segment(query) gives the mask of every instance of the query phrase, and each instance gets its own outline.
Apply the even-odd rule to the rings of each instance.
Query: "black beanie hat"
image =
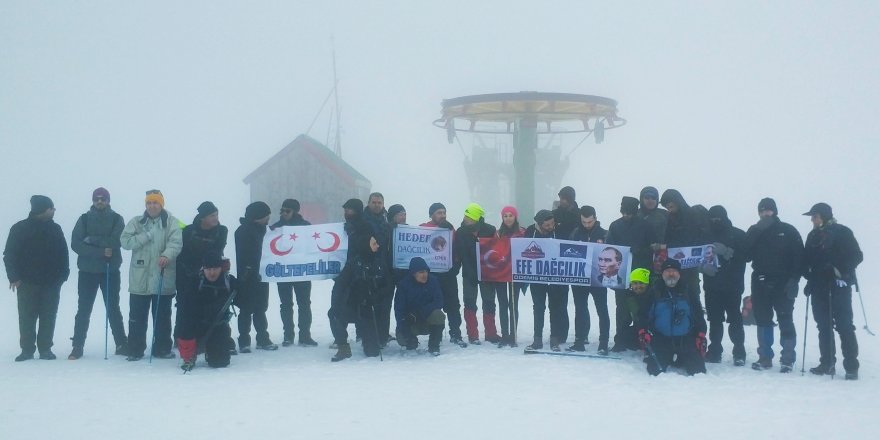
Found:
[[[429,206],[429,217],[433,215],[438,209],[442,209],[446,210],[447,208],[443,204],[439,202],[436,202]]]
[[[270,215],[271,211],[270,207],[265,202],[260,201],[252,203],[246,207],[245,215],[245,219],[250,220],[258,220]]]
[[[342,207],[345,209],[351,209],[357,212],[361,212],[364,208],[363,203],[360,199],[352,198],[345,202]]]
[[[758,205],[758,213],[765,210],[769,210],[773,211],[774,215],[778,215],[778,211],[776,203],[774,199],[768,197],[761,200]]]
[[[198,214],[199,218],[204,217],[219,211],[213,203],[209,201],[205,201],[200,204],[197,209]]]
[[[402,205],[398,204],[394,204],[388,208],[387,217],[388,222],[393,222],[394,217],[399,213],[404,212],[406,212],[405,208]]]
[[[47,210],[55,207],[52,201],[49,197],[41,195],[33,195],[30,199],[31,209],[30,213],[33,215],[41,214]]]
[[[726,210],[723,206],[719,205],[715,205],[709,208],[709,214],[711,219],[719,219],[726,220],[728,219],[728,215]]]
[[[633,197],[623,196],[621,201],[621,205],[620,212],[623,214],[629,214],[634,215],[638,212],[639,204],[639,200]]]
[[[587,205],[585,205],[580,208],[580,215],[585,218],[594,217],[596,216],[596,211],[594,207]]]
[[[565,186],[559,191],[558,196],[561,198],[571,201],[575,201],[576,199],[576,193],[574,189],[570,186]]]
[[[679,261],[671,258],[667,258],[663,263],[661,266],[661,272],[667,269],[672,268],[681,271],[681,265]]]
[[[222,256],[219,252],[213,251],[208,251],[203,258],[203,262],[202,266],[205,268],[214,268],[223,267]]]
[[[301,208],[300,203],[298,200],[294,199],[285,199],[282,204],[282,208],[285,209],[290,209],[295,213],[299,213],[299,212]]]

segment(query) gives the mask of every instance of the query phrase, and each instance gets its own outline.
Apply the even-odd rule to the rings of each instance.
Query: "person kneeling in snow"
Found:
[[[442,336],[446,317],[442,311],[443,303],[443,297],[438,279],[433,275],[429,273],[429,268],[425,260],[420,257],[415,257],[410,260],[409,271],[410,275],[401,280],[398,285],[394,303],[394,309],[397,322],[396,336],[399,344],[409,350],[415,350],[419,344],[417,335],[429,335],[428,347],[431,354],[435,356],[439,355],[439,346]]]
[[[229,341],[231,337],[231,330],[228,322],[232,315],[230,307],[235,294],[235,278],[228,274],[229,265],[228,260],[223,260],[219,253],[209,253],[204,257],[201,280],[194,294],[181,297],[178,303],[178,313],[180,320],[177,329],[176,340],[183,363],[181,367],[184,371],[189,371],[194,367],[199,351],[199,345],[203,345],[206,360],[209,366],[217,368],[229,366],[230,360]]]
[[[666,371],[677,355],[676,364],[684,367],[688,375],[706,372],[704,357],[706,352],[706,325],[701,302],[696,294],[688,293],[688,286],[681,278],[681,267],[679,262],[668,258],[661,267],[663,283],[655,283],[650,293],[653,299],[650,306],[640,311],[642,327],[639,331],[639,337],[649,356],[647,363],[647,371],[654,376]]]

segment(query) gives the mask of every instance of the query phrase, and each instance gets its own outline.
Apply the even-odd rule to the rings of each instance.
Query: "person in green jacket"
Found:
[[[155,339],[151,348],[153,356],[166,359],[175,358],[172,352],[171,323],[171,309],[172,299],[175,293],[175,261],[182,248],[182,229],[184,225],[164,209],[165,202],[164,197],[159,190],[151,190],[146,193],[145,201],[146,209],[143,215],[132,218],[125,227],[120,238],[122,248],[132,251],[129,278],[130,305],[128,345],[128,361],[136,361],[142,359],[147,346],[146,335],[148,318],[151,310],[156,327],[154,331]]]

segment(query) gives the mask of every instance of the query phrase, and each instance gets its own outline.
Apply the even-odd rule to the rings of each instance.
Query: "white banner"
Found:
[[[578,285],[624,289],[628,287],[631,258],[629,247],[603,244],[545,238],[512,238],[511,243],[512,273],[512,281],[549,284]]]
[[[667,248],[667,258],[678,260],[681,265],[682,269],[687,269],[708,266],[713,266],[717,268],[719,264],[717,256],[715,253],[714,245],[708,244],[707,245],[687,247],[671,248]]]
[[[398,225],[393,231],[393,257],[394,267],[400,269],[408,269],[410,261],[413,257],[422,257],[427,263],[432,272],[448,272],[452,267],[452,231],[444,228],[440,228],[404,225]]]
[[[261,274],[263,282],[289,282],[330,279],[334,278],[341,272],[346,260],[348,240],[343,223],[334,223],[303,226],[286,226],[267,231],[263,243],[261,262]]]

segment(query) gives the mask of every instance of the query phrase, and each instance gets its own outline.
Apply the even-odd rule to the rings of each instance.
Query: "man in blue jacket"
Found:
[[[439,346],[442,336],[446,317],[442,311],[443,305],[443,297],[439,282],[436,277],[430,274],[428,264],[420,257],[411,258],[408,276],[401,280],[397,287],[397,292],[394,302],[394,309],[397,322],[397,342],[408,350],[415,350],[418,345],[417,335],[429,335],[429,352],[435,356],[439,355]]]

